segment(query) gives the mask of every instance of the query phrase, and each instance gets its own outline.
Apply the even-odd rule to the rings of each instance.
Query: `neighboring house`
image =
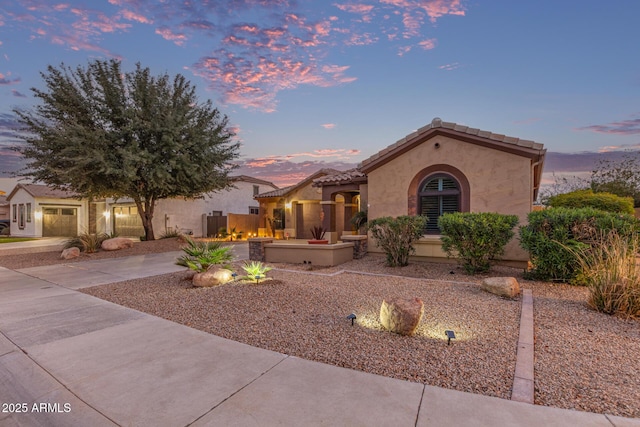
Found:
[[[341,236],[339,216],[345,210],[332,202],[337,194],[359,194],[364,206],[367,206],[369,220],[385,216],[426,215],[429,220],[425,234],[416,245],[416,256],[441,258],[446,256],[441,249],[441,243],[437,223],[438,217],[447,212],[492,212],[517,215],[521,224],[526,223],[528,213],[532,210],[540,185],[546,150],[542,144],[442,121],[436,118],[431,123],[363,161],[356,170],[315,180],[314,185],[322,187],[323,226],[329,229],[331,242]],[[515,238],[507,245],[504,259],[522,266],[528,259],[528,254],[521,249]],[[369,251],[381,251],[370,243]]]
[[[2,191],[0,191],[0,234],[9,234],[10,230],[10,217],[9,212],[10,210],[9,203],[6,199],[6,194]]]
[[[314,180],[330,175],[334,175],[342,173],[334,169],[321,169],[297,184],[269,192],[261,193],[254,198],[259,202],[260,212],[259,236],[271,236],[275,234],[276,238],[290,238],[311,239],[311,228],[315,226],[321,226],[323,222],[324,209],[323,204],[338,203],[343,207],[346,200],[342,199],[324,202],[322,196],[322,189],[313,186]],[[335,212],[341,212],[341,209],[334,209]],[[348,203],[352,203],[350,198]]]
[[[80,232],[87,231],[89,220],[89,205],[86,200],[80,200],[71,192],[53,189],[45,185],[33,184],[17,184],[7,197],[9,204],[9,213],[11,222],[10,229],[11,236],[48,237],[58,236],[69,237],[75,236]]]
[[[176,198],[159,200],[155,208],[153,222],[154,231],[157,238],[164,233],[176,230],[197,237],[217,235],[223,228],[230,232],[234,227],[238,233],[242,231],[244,236],[258,233],[258,219],[259,207],[253,196],[261,192],[278,189],[273,183],[243,175],[232,177],[233,187],[227,190],[210,193],[196,199],[186,199]],[[130,199],[121,199],[116,201],[108,199],[104,209],[105,215],[110,218],[108,232],[115,231],[118,235],[129,236],[140,236],[144,235],[141,218],[138,214],[136,204]]]
[[[37,237],[59,236],[72,237],[84,232],[115,232],[122,236],[139,237],[144,235],[141,219],[132,200],[128,199],[117,200],[109,199],[89,203],[86,199],[79,199],[71,192],[53,189],[45,185],[31,184],[18,184],[7,198],[9,205],[9,213],[11,220],[11,235]],[[154,212],[153,226],[157,237],[168,231],[175,230],[191,234],[197,237],[217,234],[222,227],[230,229],[236,226],[236,231],[243,231],[245,237],[250,233],[258,234],[259,207],[253,196],[263,191],[278,189],[273,183],[242,175],[233,177],[234,188],[209,194],[197,199],[164,199],[157,202]]]

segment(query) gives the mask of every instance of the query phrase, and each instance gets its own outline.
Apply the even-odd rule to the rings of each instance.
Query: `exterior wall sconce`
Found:
[[[43,216],[43,214],[41,210],[37,210],[34,212],[34,216],[36,220],[41,220]]]
[[[287,209],[291,209],[292,207],[292,203],[290,202],[286,202],[285,204],[285,208]]]
[[[103,213],[104,218],[107,220],[109,220],[111,215],[110,211],[106,210]]]

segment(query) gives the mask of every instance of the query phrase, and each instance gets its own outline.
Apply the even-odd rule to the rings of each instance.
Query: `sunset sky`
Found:
[[[371,0],[354,1],[268,0],[103,0],[58,2],[47,0],[0,0],[0,171],[16,170],[17,160],[7,147],[15,143],[16,118],[11,108],[29,108],[34,102],[29,88],[43,86],[39,73],[49,65],[86,65],[91,59],[121,58],[125,70],[132,70],[138,61],[154,73],[184,74],[197,87],[201,100],[209,99],[228,116],[242,146],[239,172],[288,186],[322,167],[348,168],[436,118],[542,143],[548,151],[564,153],[595,152],[640,148],[640,24],[640,2],[628,0],[548,0],[526,1],[500,0]]]

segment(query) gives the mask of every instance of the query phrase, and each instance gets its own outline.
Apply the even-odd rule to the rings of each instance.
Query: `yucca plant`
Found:
[[[607,233],[601,233],[596,242],[589,250],[584,250],[576,254],[581,270],[578,276],[579,282],[584,283],[589,289],[588,305],[598,311],[608,314],[615,314],[633,318],[640,318],[640,266],[637,261],[637,255],[640,248],[640,243],[637,236],[622,236],[615,231],[611,231]]]
[[[99,250],[103,241],[109,238],[108,234],[102,233],[82,233],[75,237],[69,239],[65,241],[63,247],[66,249],[73,247],[76,247],[83,251],[87,253],[94,253]]]
[[[253,261],[249,262],[245,262],[242,268],[248,274],[241,279],[245,280],[256,280],[256,284],[260,280],[265,278],[268,271],[272,270],[272,267],[266,266],[262,262],[258,261]]]
[[[188,245],[181,248],[185,254],[180,257],[175,261],[177,265],[183,266],[200,273],[206,271],[214,265],[219,265],[227,269],[229,263],[233,261],[233,255],[230,246],[224,246],[222,242],[216,241],[196,241],[185,236],[185,240]]]

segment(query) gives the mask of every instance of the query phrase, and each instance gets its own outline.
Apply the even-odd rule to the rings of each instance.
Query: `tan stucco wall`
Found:
[[[368,173],[368,219],[386,216],[408,215],[408,187],[413,178],[422,170],[432,165],[443,164],[452,166],[464,173],[470,185],[470,212],[494,212],[517,215],[521,224],[526,223],[526,218],[532,207],[532,172],[530,159],[513,154],[461,141],[442,135],[438,135],[374,170]],[[528,254],[520,248],[515,238],[506,248],[505,259],[514,260],[528,260]],[[437,256],[440,251],[431,244],[417,244],[417,256]],[[369,250],[379,250],[372,244]],[[435,142],[440,144],[440,148],[435,148]]]

